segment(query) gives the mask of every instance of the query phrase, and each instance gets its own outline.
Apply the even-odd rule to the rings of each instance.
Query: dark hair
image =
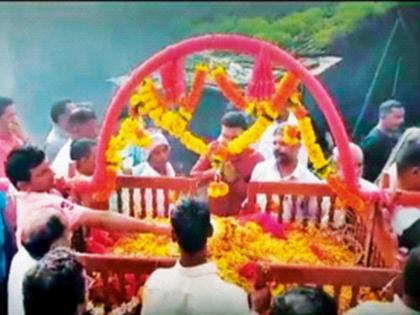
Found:
[[[13,184],[16,188],[18,182],[26,182],[30,181],[31,177],[30,171],[34,168],[41,164],[45,159],[45,153],[37,147],[31,145],[27,145],[12,151],[8,155],[5,167],[6,169],[6,174],[9,179]]]
[[[93,119],[96,119],[96,115],[95,111],[91,108],[86,106],[80,106],[77,108],[70,114],[68,124],[69,122],[69,125],[73,127],[73,126],[83,124]]]
[[[420,276],[420,247],[416,247],[410,251],[409,257],[406,263],[404,268],[403,273],[404,293],[418,301],[420,296],[420,284],[418,280]]]
[[[420,139],[413,139],[408,141],[406,145],[397,153],[396,157],[396,161],[397,171],[399,175],[406,170],[413,167],[420,167]]]
[[[224,114],[221,119],[221,124],[226,127],[231,128],[237,128],[237,127],[241,128],[245,130],[249,127],[248,123],[247,118],[245,114],[239,111],[229,111]]]
[[[178,243],[181,249],[190,254],[195,253],[203,249],[206,243],[209,231],[211,230],[210,216],[208,204],[196,198],[190,197],[181,199],[179,203],[176,205],[175,209],[171,211],[171,224],[178,239]]]
[[[5,97],[0,96],[0,115],[1,117],[4,113],[6,108],[14,103],[14,102],[11,98]]]
[[[82,264],[78,261],[76,256],[67,248],[59,247],[52,250],[48,253],[32,268],[26,274],[23,283],[23,302],[26,315],[54,315],[58,314],[63,315],[75,315],[79,305],[85,302],[85,285],[84,270]]]
[[[54,123],[58,123],[59,117],[64,114],[66,113],[67,108],[67,104],[72,103],[72,100],[70,99],[63,99],[54,103],[51,108],[50,112],[50,116],[52,120]]]
[[[92,148],[96,146],[96,141],[94,140],[89,139],[85,138],[82,138],[72,141],[70,151],[70,156],[71,160],[76,161],[80,160],[81,158],[85,158],[89,157]]]
[[[49,219],[46,224],[46,225],[39,229],[28,234],[22,242],[22,244],[26,249],[31,256],[35,259],[39,259],[43,257],[50,249],[52,244],[63,236],[66,228],[58,216],[53,215]]]
[[[270,314],[273,315],[337,315],[338,313],[337,306],[335,300],[321,289],[308,287],[300,287],[291,290],[275,298],[273,307]]]
[[[385,101],[379,106],[379,117],[382,118],[383,118],[391,112],[393,108],[403,108],[402,104],[399,101],[392,99]]]

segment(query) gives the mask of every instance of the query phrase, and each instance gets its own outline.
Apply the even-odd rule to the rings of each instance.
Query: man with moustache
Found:
[[[282,122],[274,132],[273,142],[274,148],[273,153],[273,157],[258,164],[253,171],[250,182],[278,182],[282,181],[305,182],[315,183],[320,181],[306,166],[299,163],[298,155],[301,145],[301,136],[299,131],[295,129],[298,140],[296,144],[290,144],[285,141],[286,128],[297,128]],[[298,219],[303,216],[306,216],[305,212],[309,208],[303,202],[298,200],[297,205],[298,209],[297,214]],[[292,204],[290,198],[285,198],[284,211],[285,221],[289,217]],[[261,195],[257,196],[257,204],[263,209],[265,209],[267,202],[265,195]],[[277,196],[271,200],[275,204],[279,202]]]

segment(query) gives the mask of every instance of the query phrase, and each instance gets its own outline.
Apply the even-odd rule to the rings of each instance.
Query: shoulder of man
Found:
[[[343,315],[374,315],[378,314],[385,315],[414,315],[418,313],[411,310],[404,306],[402,308],[400,303],[392,302],[368,301],[370,302],[365,302],[360,304],[354,308],[349,310]]]
[[[362,141],[360,144],[360,145],[362,148],[363,149],[372,145],[376,144],[380,142],[384,139],[384,136],[382,132],[381,133],[377,127],[376,127],[372,129],[368,134]]]
[[[145,282],[145,287],[162,287],[162,279],[163,279],[167,280],[174,271],[173,268],[175,267],[170,267],[172,268],[159,268],[152,272]]]

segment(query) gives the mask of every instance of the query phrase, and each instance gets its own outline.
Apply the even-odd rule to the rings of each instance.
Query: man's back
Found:
[[[392,135],[388,134],[381,130],[376,126],[369,133],[360,145],[363,151],[365,160],[365,178],[373,183],[379,175],[387,160],[393,148],[398,140],[398,135]]]
[[[146,283],[143,299],[142,315],[146,315],[151,314],[155,315],[172,314],[187,315],[191,314],[209,315],[228,314],[234,315],[238,314],[250,314],[246,293],[238,287],[223,281],[218,275],[216,265],[212,263],[206,263],[193,267],[185,268],[178,263],[172,268],[156,270],[150,277]]]
[[[55,158],[60,150],[64,145],[67,142],[68,138],[63,131],[62,131],[58,128],[60,127],[54,126],[49,133],[45,141],[44,145],[45,153],[47,157],[50,162],[54,161]]]
[[[61,148],[58,152],[54,160],[51,165],[51,167],[55,173],[57,177],[57,178],[62,177],[67,177],[69,172],[69,166],[71,162],[70,154],[70,150],[72,141],[70,138]]]

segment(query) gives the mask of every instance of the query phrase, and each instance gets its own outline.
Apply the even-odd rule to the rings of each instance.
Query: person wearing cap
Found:
[[[68,141],[69,137],[69,119],[71,112],[75,109],[77,105],[70,99],[63,99],[54,103],[51,108],[50,112],[50,116],[52,123],[52,127],[45,141],[44,146],[44,150],[49,161],[53,161],[61,148]]]
[[[379,122],[369,133],[362,142],[361,145],[364,155],[366,168],[365,178],[374,183],[384,166],[393,148],[396,144],[401,134],[399,129],[404,122],[405,113],[404,108],[400,102],[396,100],[387,100],[380,105],[379,110]]]
[[[171,148],[167,139],[161,132],[156,131],[151,134],[152,141],[151,145],[145,149],[145,153],[146,161],[138,165],[133,168],[133,176],[152,177],[175,177],[176,175],[173,167],[169,161],[170,152]],[[162,215],[164,210],[164,195],[162,190],[158,190],[157,195],[157,202],[158,210],[157,208],[158,215]],[[147,189],[145,194],[146,204],[146,212],[149,213],[153,212],[152,205],[152,193],[150,189]]]

